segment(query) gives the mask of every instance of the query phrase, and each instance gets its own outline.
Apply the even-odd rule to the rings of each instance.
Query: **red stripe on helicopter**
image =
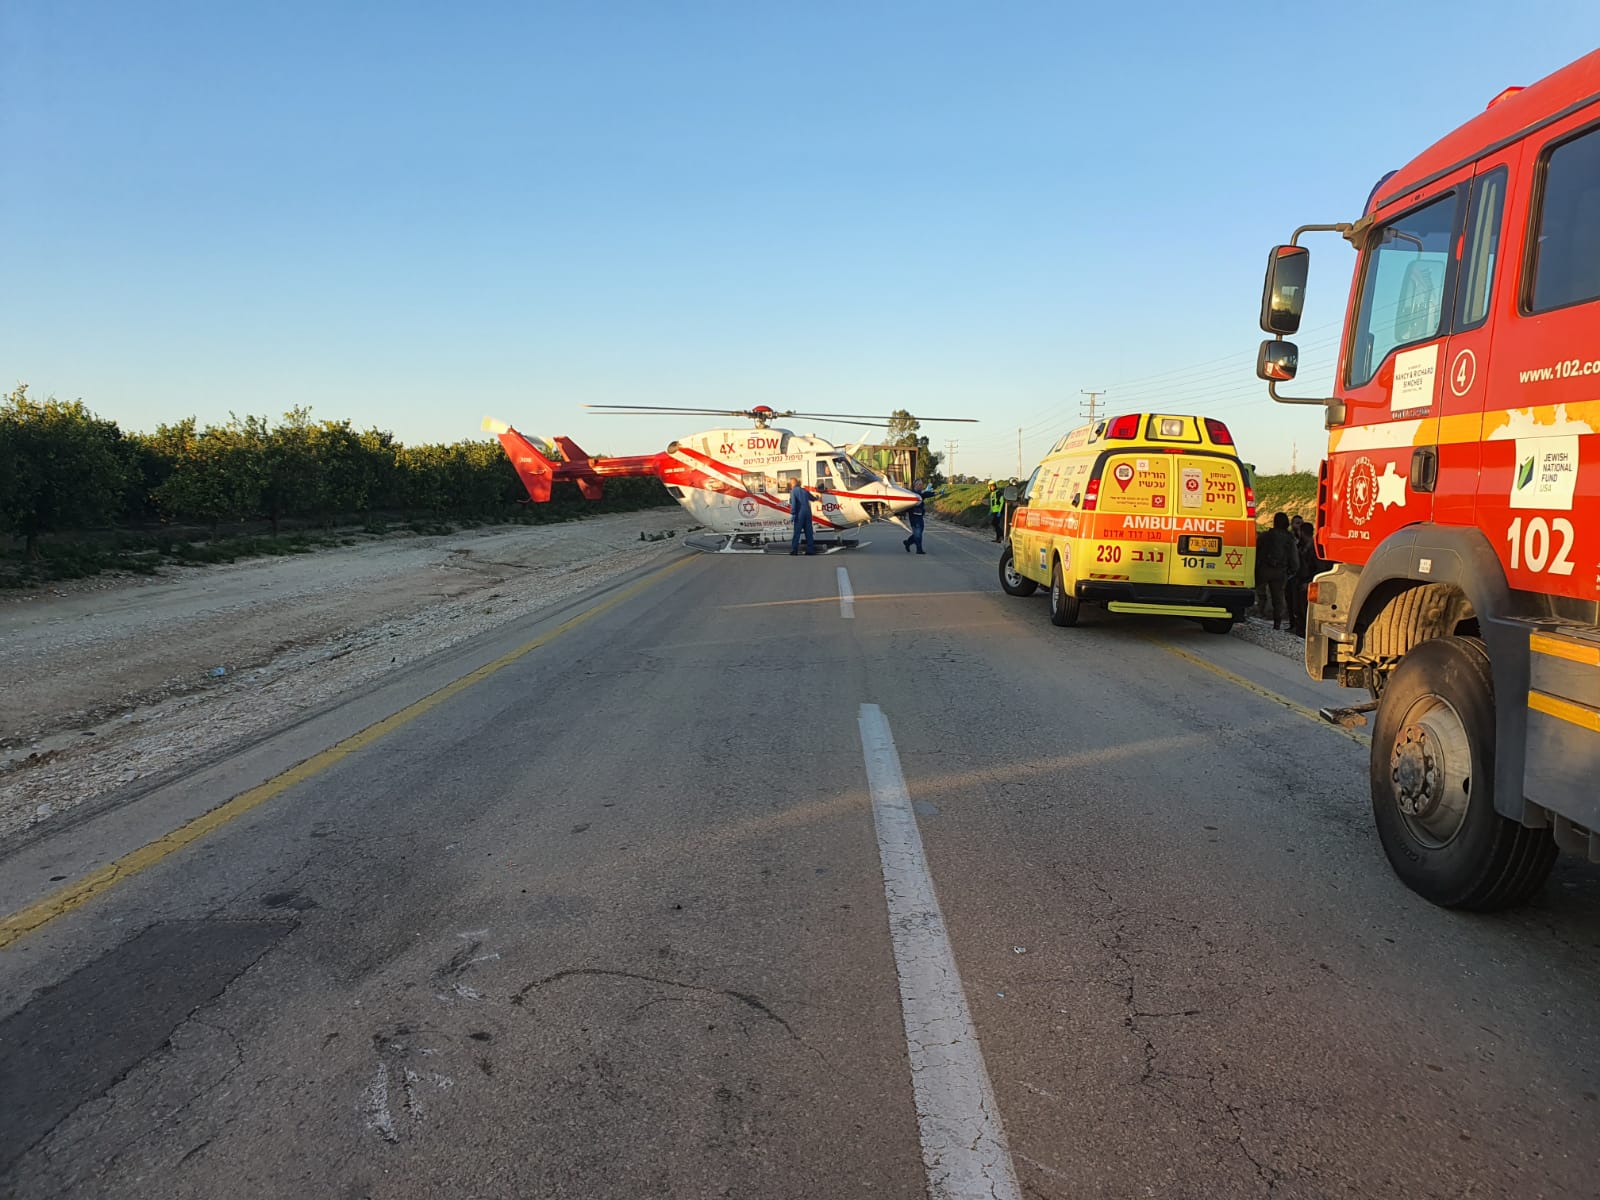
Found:
[[[741,485],[720,479],[714,481],[721,486],[715,487],[708,486],[714,478],[702,470],[697,474],[706,481],[705,485],[689,482],[689,486],[738,499],[749,497],[787,517],[791,515],[788,504],[775,500],[765,493],[752,493]],[[742,476],[744,471],[720,462],[703,453],[679,444],[676,452],[727,475]],[[825,517],[813,513],[813,522],[829,528],[841,528]],[[683,484],[680,479],[675,478],[675,484]],[[829,493],[833,495],[847,495],[843,493]]]

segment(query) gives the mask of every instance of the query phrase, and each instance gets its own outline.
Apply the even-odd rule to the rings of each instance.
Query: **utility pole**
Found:
[[[1297,442],[1292,442],[1290,470],[1290,474],[1294,474],[1298,473],[1297,464]]]
[[[1098,414],[1099,402],[1098,398],[1106,394],[1106,390],[1102,389],[1097,391],[1081,390],[1081,393],[1089,397],[1088,401],[1081,403],[1081,414],[1091,422],[1095,420]]]
[[[960,447],[957,440],[946,440],[946,466],[945,477],[953,480],[955,473],[954,467],[955,457],[955,451]]]

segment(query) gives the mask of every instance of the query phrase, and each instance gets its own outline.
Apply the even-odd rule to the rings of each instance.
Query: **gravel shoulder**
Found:
[[[151,776],[185,769],[434,652],[510,621],[522,619],[660,556],[681,554],[687,515],[674,507],[539,526],[498,526],[439,536],[395,536],[309,554],[201,568],[171,568],[159,576],[93,579],[0,599],[0,849],[39,824]],[[656,542],[640,538],[670,531],[678,537]]]

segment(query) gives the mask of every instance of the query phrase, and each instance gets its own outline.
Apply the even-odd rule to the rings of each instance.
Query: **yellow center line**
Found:
[[[608,600],[569,619],[553,629],[362,730],[154,840],[0,920],[0,949],[6,948],[55,919],[82,906],[120,882],[137,875],[275,797],[316,776],[574,628],[635,597],[647,587],[698,559],[684,558],[648,576]]]
[[[1277,704],[1325,729],[1339,734],[1360,745],[1370,747],[1371,741],[1368,735],[1325,721],[1318,712],[1241,676],[1196,654],[1155,638],[1149,638],[1150,643],[1169,653]]]

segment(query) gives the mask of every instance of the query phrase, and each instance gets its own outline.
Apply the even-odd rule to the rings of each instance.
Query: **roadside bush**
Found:
[[[120,515],[128,480],[128,463],[121,447],[122,435],[115,423],[95,416],[80,401],[30,400],[26,385],[20,385],[0,403],[0,523],[9,534],[23,539],[25,556],[37,557],[42,533],[103,527]]]

